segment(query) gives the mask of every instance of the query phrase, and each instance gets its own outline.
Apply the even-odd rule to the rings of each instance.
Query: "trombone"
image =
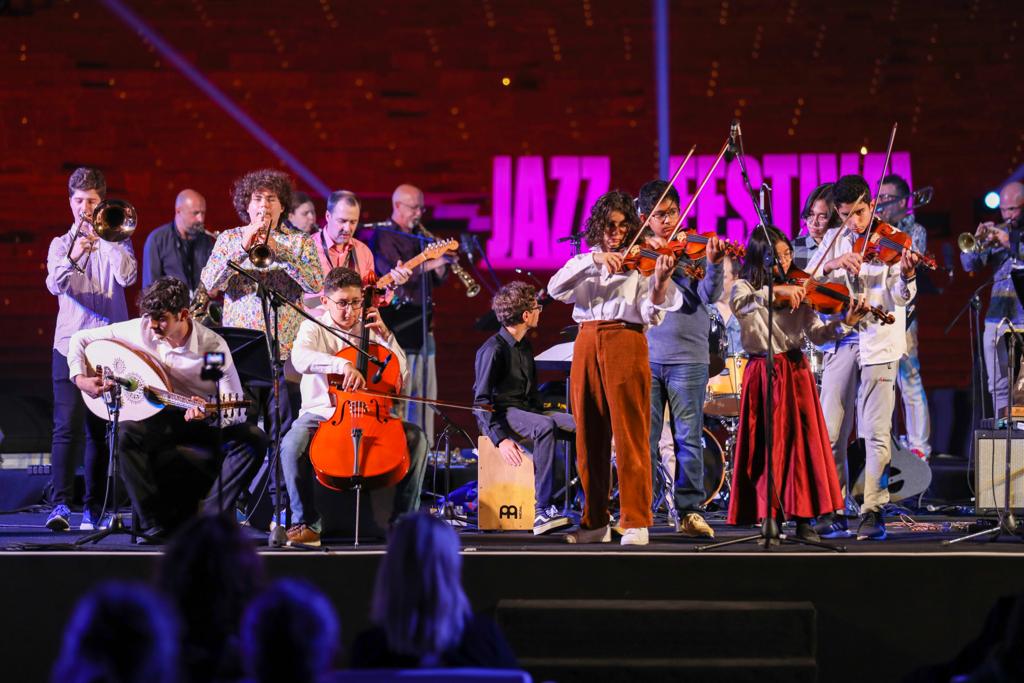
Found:
[[[125,200],[111,199],[100,202],[96,207],[91,217],[87,217],[84,213],[80,214],[78,226],[71,241],[71,247],[68,253],[68,260],[77,270],[83,270],[87,264],[91,250],[86,253],[85,263],[80,264],[71,257],[71,252],[82,233],[82,225],[90,225],[93,234],[99,239],[110,242],[121,242],[131,237],[137,226],[137,213],[135,208]]]

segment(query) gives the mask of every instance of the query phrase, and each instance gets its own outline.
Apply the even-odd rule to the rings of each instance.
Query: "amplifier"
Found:
[[[978,513],[994,511],[1003,508],[1006,458],[1006,430],[976,430],[974,448],[975,459],[974,468],[974,478],[976,501],[976,509]],[[1010,506],[1016,512],[1024,512],[1024,431],[1015,430],[1011,431],[1010,461]]]

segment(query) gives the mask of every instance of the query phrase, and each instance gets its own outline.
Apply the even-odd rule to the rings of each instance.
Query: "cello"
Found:
[[[342,389],[340,376],[328,374],[328,385],[335,411],[331,418],[322,422],[312,438],[309,449],[310,460],[317,480],[326,487],[335,490],[382,488],[396,484],[407,474],[411,462],[402,420],[392,414],[393,401],[401,385],[400,364],[386,362],[390,352],[385,346],[369,341],[369,329],[366,325],[375,290],[371,285],[363,290],[362,327],[357,349],[347,346],[335,355],[352,363],[366,379],[366,391],[349,392]],[[368,355],[378,360],[380,370],[372,377],[367,377]]]

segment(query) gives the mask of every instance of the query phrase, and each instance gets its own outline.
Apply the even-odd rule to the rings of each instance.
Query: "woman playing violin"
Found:
[[[873,220],[874,201],[870,201],[870,188],[862,176],[848,175],[840,178],[833,188],[833,197],[842,225],[827,232],[820,247],[808,265],[808,270],[822,280],[846,285],[854,293],[862,292],[869,304],[893,315],[895,324],[883,325],[873,317],[865,319],[855,332],[839,341],[825,353],[821,400],[839,476],[845,494],[848,483],[846,452],[849,424],[844,428],[845,412],[856,404],[858,432],[866,444],[865,494],[857,536],[861,539],[885,539],[885,527],[881,512],[882,506],[889,501],[889,493],[882,480],[891,457],[891,427],[899,360],[906,351],[906,307],[916,294],[916,267],[919,261],[917,254],[905,249],[898,261],[890,265],[867,261],[854,249],[857,238],[867,234]],[[825,519],[819,527],[829,537],[848,536],[848,524],[844,516],[836,519]]]
[[[781,266],[788,270],[792,260],[792,248],[787,238],[775,228],[769,228],[771,243],[760,228],[752,233],[747,249],[747,258],[729,299],[740,325],[743,348],[752,355],[744,377],[728,521],[732,524],[751,524],[768,515],[768,495],[765,477],[764,419],[772,419],[774,437],[771,457],[778,500],[785,516],[797,522],[797,536],[809,540],[819,540],[811,519],[842,507],[842,497],[825,422],[817,395],[815,379],[801,350],[804,336],[817,345],[843,336],[862,320],[868,308],[860,301],[852,300],[841,319],[824,323],[810,307],[800,305],[807,293],[803,285],[781,284],[774,287],[776,298],[786,306],[773,314],[771,337],[774,354],[773,415],[765,416],[766,359],[768,336],[768,270],[765,266],[765,257],[773,247]]]
[[[658,256],[653,275],[644,275],[637,270],[622,271],[624,255],[618,250],[641,225],[631,196],[615,190],[598,198],[587,221],[586,238],[592,251],[574,256],[549,280],[548,293],[556,300],[574,305],[573,319],[579,323],[570,378],[570,393],[576,419],[577,464],[587,501],[579,528],[566,537],[572,543],[593,543],[610,542],[609,513],[611,440],[615,443],[621,510],[620,526],[625,529],[622,545],[647,545],[651,516],[651,464],[649,455],[651,382],[645,327],[659,324],[667,311],[679,309],[684,299],[671,278],[677,259],[667,255]]]
[[[659,476],[662,451],[667,456],[674,453],[674,489],[671,493],[676,515],[671,519],[678,533],[693,537],[714,537],[713,530],[703,518],[702,507],[707,497],[705,490],[702,436],[705,393],[708,381],[710,320],[707,306],[718,300],[722,291],[723,245],[716,236],[707,238],[703,277],[696,279],[678,269],[671,278],[682,294],[683,302],[679,309],[666,313],[663,323],[647,330],[652,381],[651,394],[651,433],[650,454],[654,479],[654,490],[659,497],[667,483],[664,476]],[[653,242],[664,241],[673,233],[680,219],[679,196],[674,187],[670,189],[663,200],[655,206],[667,187],[666,181],[659,180],[646,183],[640,190],[639,207],[641,221],[650,217],[649,225],[654,234]],[[666,407],[671,419],[666,420]]]

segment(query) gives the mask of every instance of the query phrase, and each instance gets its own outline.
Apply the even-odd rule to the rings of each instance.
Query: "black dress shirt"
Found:
[[[215,240],[203,232],[190,240],[182,239],[173,222],[157,227],[147,238],[144,247],[142,281],[142,286],[147,287],[158,278],[165,276],[172,276],[186,283],[193,293],[199,285],[201,274],[212,252]]]
[[[404,286],[397,288],[392,304],[381,309],[381,315],[384,322],[394,333],[403,349],[418,352],[422,345],[422,331],[421,327],[422,301],[424,294],[422,271],[417,270]],[[374,255],[376,275],[381,276],[389,272],[399,260],[406,262],[422,252],[433,240],[424,241],[417,238],[418,230],[411,234],[404,233],[398,225],[390,220],[379,224],[374,230],[368,244]],[[431,322],[432,312],[431,287],[442,284],[444,277],[435,270],[429,272],[426,278],[427,290],[426,294],[427,302],[428,330]]]
[[[543,412],[537,391],[534,356],[531,345],[525,337],[517,342],[504,326],[499,332],[489,338],[477,352],[475,366],[474,406],[489,405],[493,407],[493,412],[476,412],[479,429],[496,445],[506,438],[512,438],[512,432],[505,419],[505,409],[512,407],[534,412]]]

